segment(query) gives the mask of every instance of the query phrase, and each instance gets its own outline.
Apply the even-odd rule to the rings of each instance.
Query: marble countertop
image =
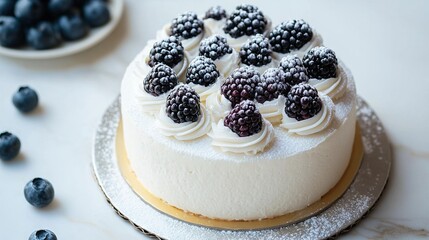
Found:
[[[17,160],[6,163],[0,161],[0,187],[1,191],[0,222],[2,239],[27,239],[33,230],[44,228],[52,229],[61,240],[74,239],[146,239],[128,223],[117,216],[105,200],[93,176],[91,165],[91,154],[94,131],[105,109],[118,95],[122,76],[128,64],[160,27],[179,13],[191,9],[200,13],[212,5],[206,0],[197,4],[190,0],[183,1],[127,0],[124,18],[110,37],[93,48],[82,53],[61,59],[32,61],[0,57],[0,131],[10,131],[19,136],[22,142],[22,152]],[[398,239],[429,238],[429,155],[428,144],[429,128],[426,124],[429,120],[428,95],[429,83],[426,74],[429,63],[429,28],[428,1],[333,1],[267,1],[249,1],[256,4],[277,23],[290,18],[304,18],[323,35],[325,44],[334,50],[353,72],[359,93],[376,111],[386,127],[392,145],[393,165],[389,182],[381,199],[375,209],[351,231],[339,238],[344,239]],[[34,177],[44,177],[52,182],[56,191],[55,201],[46,209],[38,210],[28,204],[23,196],[23,186]],[[20,85],[29,85],[39,92],[40,106],[33,114],[23,115],[16,111],[11,103],[11,96]],[[238,2],[223,0],[216,2],[231,10]]]

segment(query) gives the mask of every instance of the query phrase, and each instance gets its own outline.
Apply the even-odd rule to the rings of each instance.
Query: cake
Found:
[[[338,183],[348,165],[353,147],[356,122],[356,92],[353,78],[349,70],[337,57],[334,51],[324,46],[321,36],[305,20],[289,20],[274,26],[269,18],[255,5],[238,5],[229,15],[222,7],[213,7],[200,17],[191,11],[181,14],[163,27],[129,65],[123,78],[121,89],[121,106],[124,143],[130,164],[137,178],[147,191],[164,202],[181,210],[207,218],[226,220],[256,220],[276,217],[303,209],[317,201]]]

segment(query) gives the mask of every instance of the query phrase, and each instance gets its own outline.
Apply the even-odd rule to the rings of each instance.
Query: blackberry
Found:
[[[205,86],[208,86],[216,82],[217,78],[219,77],[219,73],[213,61],[209,58],[204,57],[202,56],[198,56],[192,61],[187,70],[186,79],[186,83],[192,83]]]
[[[285,57],[280,61],[279,68],[284,71],[286,75],[285,79],[288,84],[292,86],[298,84],[302,82],[307,82],[308,80],[307,70],[304,67],[300,58],[295,55],[289,55]]]
[[[338,62],[334,51],[328,48],[324,47],[315,47],[308,51],[303,58],[303,65],[307,70],[309,78],[323,79],[332,78],[336,77],[337,66]]]
[[[255,89],[257,85],[260,80],[260,76],[257,70],[252,67],[242,67],[233,71],[231,75],[224,82],[221,87],[221,92],[223,96],[231,102],[233,107],[240,102],[248,99],[250,100],[254,100],[255,94]]]
[[[186,39],[188,39],[194,37],[198,35],[203,32],[204,26],[203,21],[199,19],[198,18],[197,14],[193,12],[186,12],[177,17],[177,18],[173,19],[171,26],[171,31],[172,35]]]
[[[184,57],[184,49],[181,42],[178,38],[174,36],[170,36],[170,37],[154,44],[150,52],[150,58],[148,64],[152,67],[158,63],[163,63],[172,68],[182,61]]]
[[[193,88],[187,85],[179,85],[172,90],[167,97],[166,106],[166,110],[167,116],[171,119],[176,123],[192,122],[196,122],[201,112],[200,107],[200,98]]]
[[[284,22],[277,26],[269,33],[268,37],[273,50],[273,51],[283,53],[287,53],[293,50],[299,49],[313,38],[313,33],[311,27],[303,20],[289,20],[291,21]]]
[[[207,10],[203,19],[208,19],[210,18],[216,20],[220,20],[227,17],[225,9],[224,9],[220,6],[214,6]]]
[[[224,119],[224,126],[229,128],[240,137],[245,137],[253,135],[261,131],[262,127],[262,117],[259,111],[256,107],[254,101],[246,100],[235,106]]]
[[[260,103],[264,103],[266,101],[270,101],[278,98],[278,96],[282,95],[286,96],[290,88],[289,84],[285,83],[285,79],[286,75],[283,71],[278,68],[269,68],[262,74],[261,79],[256,88],[256,92],[255,97],[256,101]]]
[[[233,50],[232,49],[227,43],[227,39],[219,35],[214,35],[203,40],[200,45],[199,50],[199,55],[204,56],[213,60],[214,61],[221,58],[223,56],[227,54],[231,54]]]
[[[240,52],[241,62],[247,65],[260,67],[261,66],[268,64],[272,61],[270,45],[268,39],[263,37],[262,35],[257,35],[248,41],[241,47]]]
[[[285,108],[285,112],[290,118],[294,118],[299,121],[304,120],[310,118],[314,116],[321,110],[322,106],[322,102],[318,94],[317,89],[310,85],[305,83],[300,83],[300,84],[293,86],[289,92],[287,96]]]
[[[158,96],[162,94],[167,92],[175,87],[178,83],[178,79],[173,69],[166,65],[161,63],[155,65],[148,74],[145,78],[143,83],[145,91],[150,94],[154,96]]]
[[[248,5],[239,5],[231,14],[227,19],[224,29],[224,32],[228,34],[234,38],[238,38],[245,35],[250,36],[263,33],[267,25],[267,21],[264,15],[256,6]]]

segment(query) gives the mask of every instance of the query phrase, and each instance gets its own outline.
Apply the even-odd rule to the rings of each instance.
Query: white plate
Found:
[[[95,29],[91,29],[88,35],[84,38],[80,40],[69,42],[64,41],[62,45],[56,48],[44,50],[38,50],[30,49],[29,47],[25,48],[17,49],[7,48],[0,46],[0,55],[17,58],[28,59],[47,59],[63,57],[77,53],[87,49],[95,45],[108,36],[113,30],[117,25],[121,18],[123,11],[124,4],[124,0],[110,0],[108,4],[111,16],[110,21],[105,25]]]

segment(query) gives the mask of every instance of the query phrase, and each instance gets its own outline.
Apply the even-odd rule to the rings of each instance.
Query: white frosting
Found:
[[[327,128],[332,121],[334,115],[333,111],[335,111],[334,104],[328,96],[322,95],[320,97],[322,101],[322,107],[320,111],[314,116],[308,119],[303,120],[299,121],[294,118],[289,118],[283,110],[283,118],[281,126],[287,129],[289,133],[294,133],[300,135],[308,135],[320,132]]]
[[[263,117],[269,121],[274,125],[275,125],[281,122],[283,117],[282,113],[284,112],[285,97],[283,96],[279,96],[278,98],[273,100],[264,102],[263,104],[259,103],[256,103],[257,108]]]
[[[159,96],[154,96],[146,92],[143,87],[143,83],[140,83],[135,90],[135,96],[139,103],[142,111],[151,114],[155,114],[160,110],[161,106],[165,105],[166,100],[168,93],[165,93]]]
[[[263,151],[270,143],[274,137],[274,132],[273,127],[269,121],[263,119],[262,128],[260,132],[256,134],[246,137],[240,137],[230,129],[224,125],[223,121],[221,119],[217,124],[213,123],[212,126],[212,132],[209,133],[209,135],[213,140],[211,145],[223,152],[242,153],[249,155],[254,155],[258,153]]]
[[[313,35],[312,39],[301,47],[300,49],[294,50],[288,53],[281,53],[273,51],[273,54],[272,52],[273,57],[279,61],[284,57],[288,55],[297,55],[301,60],[305,54],[311,49],[317,46],[322,46],[323,44],[323,39],[321,35],[313,28]]]
[[[240,57],[238,53],[234,48],[231,54],[227,54],[218,59],[217,58],[214,62],[216,65],[218,70],[225,78],[229,76],[233,70],[239,67],[240,61]]]
[[[188,55],[190,60],[197,56],[198,55],[199,45],[204,36],[205,33],[204,30],[200,34],[194,37],[188,39],[184,39],[181,41],[184,48]]]
[[[216,92],[208,96],[206,100],[206,107],[209,112],[210,112],[211,118],[213,122],[218,122],[218,121],[226,116],[232,108],[231,106],[231,102],[223,96],[219,91]]]
[[[271,61],[271,62],[265,65],[261,66],[257,66],[249,65],[242,63],[241,62],[240,67],[252,67],[256,69],[260,74],[263,74],[266,70],[270,68],[274,68],[278,67],[278,61],[276,61],[273,57]]]
[[[211,34],[212,35],[218,34],[224,36],[225,36],[225,34],[223,30],[223,26],[224,27],[226,22],[226,18],[223,18],[219,20],[211,19],[213,18],[203,19],[205,29],[207,29]]]
[[[309,84],[313,85],[318,91],[319,92],[323,94],[328,95],[331,99],[336,100],[342,97],[345,93],[347,89],[347,77],[344,73],[344,72],[339,65],[337,72],[337,77],[333,78],[323,79],[309,79]]]
[[[223,82],[223,77],[219,77],[216,81],[216,82],[208,86],[198,85],[200,84],[188,83],[189,87],[190,86],[197,92],[200,97],[200,101],[204,104],[205,103],[208,96],[212,94],[220,91],[220,87]]]
[[[160,110],[155,126],[156,125],[162,135],[169,137],[172,137],[178,140],[185,141],[193,140],[201,137],[205,135],[210,131],[211,127],[211,121],[207,114],[206,109],[201,104],[201,114],[197,122],[176,123],[171,119],[167,116],[166,112],[165,103]]]

